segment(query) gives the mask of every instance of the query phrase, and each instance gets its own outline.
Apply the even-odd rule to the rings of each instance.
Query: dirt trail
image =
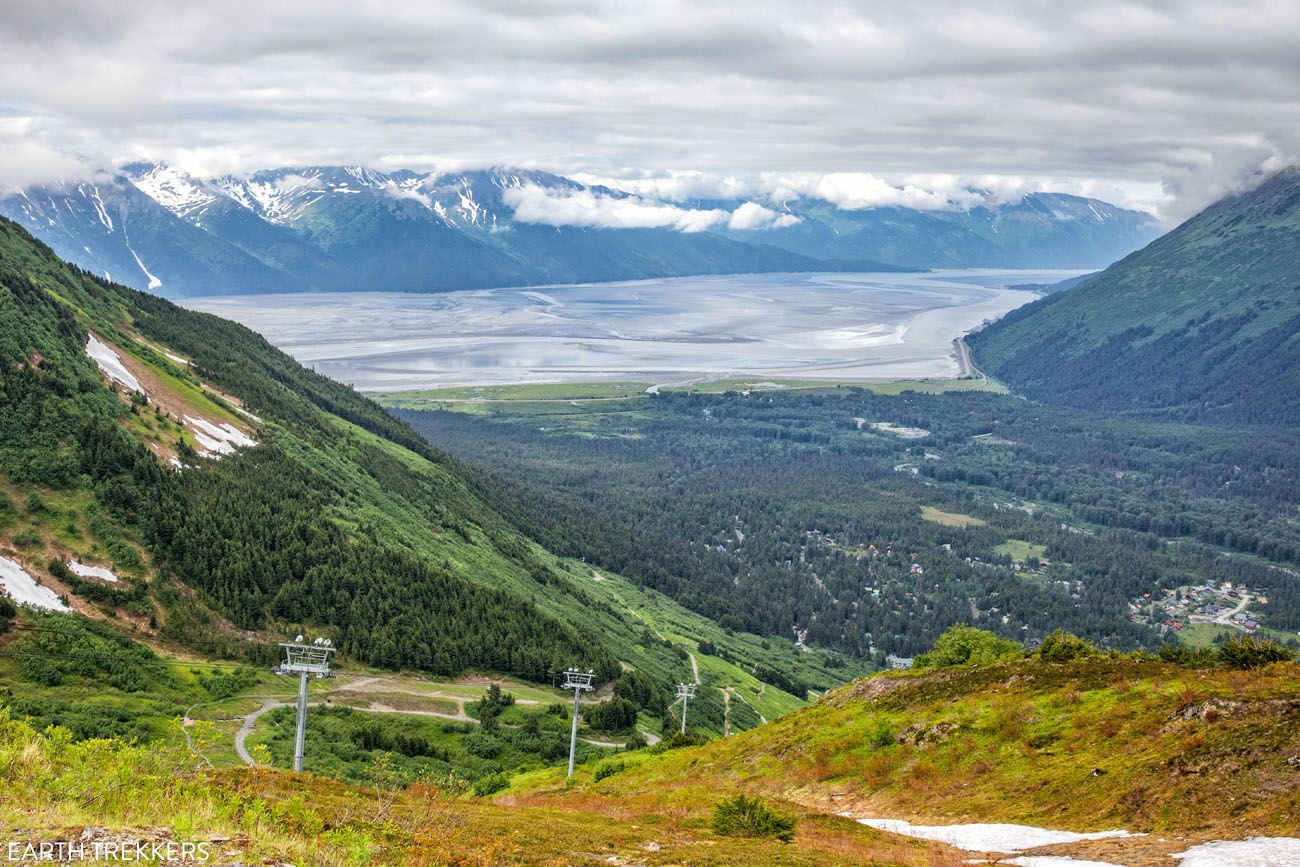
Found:
[[[235,736],[235,749],[240,759],[248,766],[255,766],[255,762],[246,749],[246,739],[252,732],[258,719],[266,713],[288,703],[278,700],[266,700],[260,708],[245,716],[241,725]]]
[[[261,707],[242,718],[242,723],[235,736],[235,750],[240,759],[248,766],[255,766],[256,763],[247,749],[246,740],[253,732],[259,718],[268,712],[280,707],[296,705],[296,702],[266,699]],[[373,701],[369,706],[350,706],[354,712],[373,713],[402,714],[436,718],[477,725],[481,722],[466,714],[462,703],[458,705],[458,710],[455,714],[436,711],[394,708]],[[626,743],[601,740],[579,736],[581,741],[600,747],[622,749]],[[647,731],[641,731],[650,746],[660,742],[659,737]],[[331,701],[327,698],[308,702],[309,708],[331,705]],[[377,677],[355,682],[348,687],[364,686],[385,678]]]

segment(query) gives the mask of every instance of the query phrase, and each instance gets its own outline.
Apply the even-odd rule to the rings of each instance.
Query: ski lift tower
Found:
[[[309,674],[320,678],[330,676],[329,657],[334,651],[328,638],[316,638],[311,644],[304,644],[304,636],[298,635],[292,643],[282,643],[281,647],[286,651],[286,661],[280,665],[280,672],[287,674],[299,674],[300,678],[294,758],[294,772],[302,772]]]
[[[579,710],[581,692],[593,690],[592,682],[594,678],[594,672],[590,669],[585,672],[575,669],[566,669],[563,688],[574,690],[574,701],[568,769],[568,778],[572,777],[574,769]]]
[[[681,733],[684,735],[686,731],[686,715],[688,699],[696,696],[696,685],[683,683],[677,685],[677,697],[682,701],[681,726]]]

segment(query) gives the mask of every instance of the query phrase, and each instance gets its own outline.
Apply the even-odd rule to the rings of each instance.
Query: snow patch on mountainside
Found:
[[[255,446],[258,442],[228,422],[217,423],[201,417],[184,413],[182,407],[169,403],[167,395],[150,395],[128,368],[114,349],[92,334],[87,339],[86,351],[110,380],[126,388],[144,394],[170,414],[179,416],[197,443],[199,455],[216,459],[232,453],[238,448]],[[256,415],[236,407],[239,412],[255,422],[261,421]],[[184,359],[164,351],[165,355],[179,363],[190,364]],[[181,464],[174,457],[170,459],[173,466],[180,468]]]
[[[54,591],[40,584],[18,563],[0,556],[0,584],[15,603],[28,605],[53,611],[70,612],[70,608],[62,602]]]
[[[200,456],[217,457],[233,453],[236,448],[254,446],[258,443],[228,423],[217,425],[207,420],[186,415],[184,421],[202,448],[199,452]]]
[[[162,281],[150,272],[141,259],[135,249],[128,244],[127,248],[134,258],[137,264],[148,280],[148,289],[152,290],[162,286]]]
[[[187,217],[212,203],[218,197],[210,189],[183,173],[163,164],[156,164],[144,173],[133,176],[132,181],[135,186],[159,204],[178,216]]]
[[[269,222],[282,225],[290,224],[302,214],[304,210],[325,196],[327,192],[319,179],[319,173],[290,174],[278,175],[262,180],[227,177],[215,182],[219,189],[237,202]]]
[[[91,191],[88,197],[85,190],[85,184],[78,186],[79,193],[80,192],[92,201],[101,222],[110,234],[114,228],[113,222],[106,209],[96,185],[92,184],[89,185]]]
[[[110,347],[101,341],[93,334],[89,334],[85,349],[88,356],[94,360],[101,370],[111,380],[131,390],[144,394],[145,390],[122,362],[120,356]]]
[[[118,583],[120,580],[112,571],[106,568],[85,564],[76,559],[68,561],[67,565],[70,571],[79,576],[84,577],[94,577],[112,583]]]

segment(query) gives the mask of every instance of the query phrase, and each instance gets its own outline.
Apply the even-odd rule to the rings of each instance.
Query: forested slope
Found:
[[[1292,168],[1273,176],[1253,190],[1220,201],[1166,235],[1071,290],[1044,297],[968,338],[978,363],[1033,399],[1085,408],[1150,413],[1192,421],[1249,422],[1294,425],[1300,422],[1300,275],[1295,267],[1300,247],[1300,170]]]
[[[468,490],[460,466],[360,394],[303,368],[242,326],[104,281],[64,263],[12,222],[0,223],[0,554],[87,616],[112,619],[148,638],[177,642],[213,655],[270,661],[282,636],[303,630],[331,635],[347,658],[368,664],[451,675],[475,668],[542,680],[570,664],[593,668],[602,682],[619,674],[620,660],[652,672],[664,688],[690,670],[682,649],[642,638],[646,627],[628,611],[592,596],[565,564],[530,541]],[[110,385],[85,350],[89,340],[121,368]],[[112,571],[116,582],[75,574],[71,567],[85,564]],[[774,659],[795,657],[789,645],[771,650]],[[714,628],[697,617],[694,632]],[[226,436],[240,448],[213,441]]]

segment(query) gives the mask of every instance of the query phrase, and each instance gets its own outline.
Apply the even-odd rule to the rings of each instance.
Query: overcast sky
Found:
[[[43,181],[131,159],[165,160],[204,176],[287,165],[346,163],[421,170],[510,164],[599,178],[638,179],[641,192],[668,195],[765,188],[825,189],[852,201],[945,199],[972,182],[1011,195],[1034,188],[1078,192],[1159,212],[1167,220],[1183,216],[1259,172],[1300,160],[1300,2],[1266,2],[863,2],[496,0],[407,2],[231,0],[184,4],[173,0],[5,0],[0,9],[0,174],[8,185]]]

